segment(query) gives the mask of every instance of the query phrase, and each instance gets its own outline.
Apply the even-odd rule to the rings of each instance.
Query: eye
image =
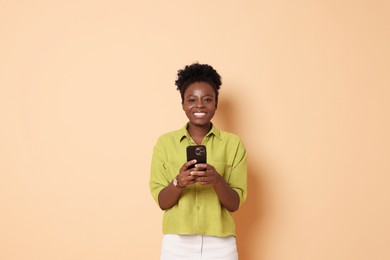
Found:
[[[196,102],[196,99],[192,98],[191,98],[187,99],[188,104],[189,103],[193,103]]]
[[[204,102],[207,103],[211,103],[213,100],[214,99],[208,97],[204,99]]]

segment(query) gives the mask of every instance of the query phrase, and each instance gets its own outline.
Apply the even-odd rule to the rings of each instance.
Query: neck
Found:
[[[195,125],[191,124],[188,125],[188,129],[187,129],[191,137],[195,140],[202,140],[211,129],[212,127],[211,121],[209,124],[202,126]]]

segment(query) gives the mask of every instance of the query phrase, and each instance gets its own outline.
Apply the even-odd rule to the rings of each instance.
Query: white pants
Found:
[[[236,239],[234,236],[224,237],[207,236],[197,235],[179,235],[167,234],[163,236],[161,256],[160,260],[231,260],[238,260],[238,254],[236,244]]]

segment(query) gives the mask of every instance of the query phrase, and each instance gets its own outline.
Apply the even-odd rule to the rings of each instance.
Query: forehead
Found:
[[[193,95],[198,96],[203,96],[208,95],[215,96],[215,91],[214,89],[209,83],[205,82],[194,82],[187,87],[184,94],[185,94],[185,96]]]

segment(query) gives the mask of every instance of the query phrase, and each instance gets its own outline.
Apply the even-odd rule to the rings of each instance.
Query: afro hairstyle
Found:
[[[218,73],[211,65],[205,64],[194,63],[185,67],[184,69],[178,70],[177,77],[175,84],[180,92],[183,103],[184,99],[184,94],[188,86],[195,82],[206,82],[210,84],[213,88],[215,92],[216,96],[216,102],[218,102],[218,96],[220,87],[222,83],[221,81],[221,77]]]

